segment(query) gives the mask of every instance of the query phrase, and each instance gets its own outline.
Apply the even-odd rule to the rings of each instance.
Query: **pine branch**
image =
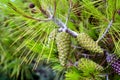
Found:
[[[103,34],[97,41],[98,42],[104,38],[111,27],[113,22],[113,20],[111,20],[109,24],[108,25],[108,26]]]
[[[59,19],[54,17],[52,20],[55,24],[56,24],[61,28],[63,29],[60,31],[65,31],[74,37],[77,37],[78,33],[76,33],[76,32],[69,29],[68,28],[65,23],[64,23]]]
[[[53,14],[51,14],[50,10],[46,10],[41,7],[40,7],[40,11],[49,18],[56,24],[61,28],[61,31],[64,31],[70,34],[70,35],[72,35],[73,37],[77,37],[78,34],[75,31],[72,31],[72,30],[68,29],[68,27],[66,26],[66,24],[64,23],[61,20],[55,17],[55,13],[56,13],[56,1],[54,2],[55,6],[54,6],[54,11]],[[70,2],[70,8],[71,8],[71,2]],[[68,17],[69,17],[69,13],[70,11],[68,12]],[[41,6],[41,5],[40,6]],[[68,19],[67,19],[68,20]]]
[[[115,20],[116,8],[116,0],[114,2],[114,8],[113,12],[112,19],[109,23],[108,26],[103,34],[97,41],[98,42],[103,39],[111,27],[113,23]]]
[[[76,32],[69,29],[68,28],[65,23],[64,23],[59,19],[54,16],[55,14],[56,9],[56,5],[55,6],[54,12],[52,15],[51,12],[48,10],[46,10],[41,7],[41,5],[39,5],[39,8],[42,13],[49,18],[45,19],[40,19],[34,18],[31,16],[29,16],[20,10],[17,10],[19,9],[15,7],[12,3],[8,3],[8,7],[9,6],[16,12],[22,15],[23,17],[37,21],[51,21],[51,20],[61,28],[61,31],[64,31],[68,33],[74,37],[77,37],[78,34]],[[56,4],[56,1],[55,3]],[[69,15],[68,14],[68,16],[69,16]]]
[[[38,19],[33,17],[29,15],[24,13],[24,12],[20,10],[11,3],[9,2],[7,5],[10,7],[16,12],[26,18],[37,21],[50,21],[51,19],[52,18],[44,19]]]

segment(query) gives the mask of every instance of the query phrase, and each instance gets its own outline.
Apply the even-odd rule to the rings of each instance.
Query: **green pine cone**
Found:
[[[103,67],[100,65],[96,63],[89,59],[85,58],[81,58],[78,62],[78,69],[81,70],[86,73],[87,71],[89,75],[89,73],[95,73],[97,71],[103,71]]]
[[[58,32],[58,30],[57,29],[53,29],[50,34],[49,37],[50,41],[54,41]]]
[[[64,32],[61,32],[57,34],[56,39],[57,46],[59,57],[60,64],[63,66],[65,66],[67,61],[67,57],[70,52],[70,43],[71,43],[70,39],[70,35],[68,33]]]
[[[81,46],[82,47],[86,49],[87,50],[97,53],[103,53],[103,51],[97,43],[98,42],[96,42],[90,37],[88,37],[90,36],[85,33],[80,33],[77,37],[78,42]]]

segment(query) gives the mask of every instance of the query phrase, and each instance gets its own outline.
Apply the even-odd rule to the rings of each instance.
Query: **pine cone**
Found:
[[[117,11],[118,15],[120,15],[120,10]]]
[[[61,65],[64,66],[66,65],[67,57],[70,52],[70,42],[71,44],[70,39],[70,35],[68,33],[64,32],[61,32],[57,34],[56,39],[57,47],[59,54],[59,60]]]
[[[100,65],[96,63],[89,59],[85,58],[81,58],[78,63],[78,68],[81,70],[86,72],[87,70],[88,73],[92,73],[93,72],[94,73],[96,71],[102,71],[103,69],[104,68]]]
[[[111,54],[107,53],[106,55],[106,59],[107,61],[113,69],[114,71],[120,75],[120,59],[118,58],[117,57],[115,54]]]
[[[50,34],[49,37],[50,41],[54,41],[56,37],[58,30],[57,29],[53,29]]]
[[[29,8],[34,8],[35,6],[32,2],[30,5],[29,3]]]
[[[96,53],[103,53],[103,51],[97,43],[98,42],[96,42],[85,33],[80,33],[77,37],[77,39],[80,45],[87,50],[89,50]]]

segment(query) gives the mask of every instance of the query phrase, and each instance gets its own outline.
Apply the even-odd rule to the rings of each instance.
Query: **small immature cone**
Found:
[[[63,66],[65,66],[67,62],[67,57],[70,52],[70,43],[71,43],[70,39],[70,35],[68,33],[64,32],[61,32],[57,34],[56,39],[57,46],[59,57],[60,64]]]
[[[29,8],[34,8],[35,6],[32,2],[30,5],[29,3]]]
[[[118,15],[120,15],[120,10],[117,11]]]
[[[103,51],[97,43],[98,42],[95,42],[92,38],[88,37],[90,36],[85,33],[81,33],[79,34],[78,34],[77,38],[78,42],[81,46],[82,47],[86,49],[87,50],[97,53],[103,53]]]
[[[55,52],[56,50],[56,40],[55,42],[58,31],[57,29],[53,29],[50,33],[48,39],[48,45],[51,49],[52,47]]]
[[[49,37],[50,40],[53,41],[55,40],[58,30],[57,29],[53,29],[50,34]]]
[[[106,59],[107,61],[113,69],[114,71],[120,75],[120,59],[118,58],[116,58],[118,57],[113,54],[106,53]]]

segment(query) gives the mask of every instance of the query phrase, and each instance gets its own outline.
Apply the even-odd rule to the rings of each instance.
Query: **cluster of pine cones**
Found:
[[[58,56],[60,64],[63,66],[66,66],[67,62],[67,58],[70,52],[71,48],[71,37],[69,33],[65,32],[58,32],[56,28],[55,30],[52,31],[50,35],[51,40],[55,40],[57,45],[58,53],[59,56]],[[80,46],[87,50],[88,50],[94,53],[103,53],[103,52],[102,48],[98,45],[98,43],[91,38],[88,34],[84,33],[79,33],[77,37],[77,40]],[[118,60],[115,56],[114,58],[114,55],[108,54],[106,54],[106,61],[112,66],[113,70],[119,74],[120,76],[120,63],[119,58]]]
[[[70,52],[71,48],[70,50],[71,46],[71,37],[70,39],[71,36],[66,32],[58,32],[56,29],[52,31],[50,35],[51,40],[56,40],[57,47],[59,55],[59,60],[61,65],[64,66],[65,66],[67,61],[67,57]],[[97,43],[98,42],[96,42],[85,33],[80,33],[77,37],[78,42],[80,46],[81,46],[87,50],[97,53],[103,53],[103,51]]]

